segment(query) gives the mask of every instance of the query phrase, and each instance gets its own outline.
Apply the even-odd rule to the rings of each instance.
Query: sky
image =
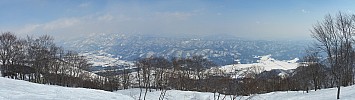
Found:
[[[252,39],[277,40],[296,40],[309,39],[312,26],[323,19],[326,14],[334,15],[340,11],[346,13],[355,14],[355,0],[0,0],[0,31],[5,32],[9,31],[23,36],[30,35],[37,35],[46,34],[54,36],[57,39],[63,39],[81,36],[94,33],[115,33],[138,34],[161,36],[193,36],[224,35],[228,34],[237,37]]]

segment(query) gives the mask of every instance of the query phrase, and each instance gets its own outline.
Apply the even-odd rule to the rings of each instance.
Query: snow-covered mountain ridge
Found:
[[[218,36],[214,36],[214,39],[208,38],[185,38],[163,37],[152,37],[139,35],[125,34],[121,33],[115,34],[101,33],[99,34],[93,34],[82,37],[75,39],[66,41],[62,41],[57,44],[59,44],[67,49],[73,50],[81,52],[104,52],[108,54],[112,55],[113,58],[117,58],[121,60],[132,61],[138,58],[154,56],[161,56],[169,58],[174,57],[187,57],[195,55],[200,55],[206,57],[216,63],[220,65],[226,65],[235,63],[235,60],[240,60],[241,63],[252,63],[256,62],[254,57],[260,55],[266,55],[270,54],[276,59],[284,60],[302,57],[306,42],[294,41],[276,41],[254,40],[248,40],[236,38],[218,38]]]

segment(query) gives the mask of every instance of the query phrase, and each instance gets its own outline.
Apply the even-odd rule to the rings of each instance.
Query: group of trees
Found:
[[[109,69],[99,74],[111,80],[115,87],[113,88],[117,89],[140,88],[141,90],[139,98],[141,99],[145,99],[148,92],[153,91],[161,91],[160,98],[161,100],[165,98],[165,94],[167,90],[174,89],[178,90],[191,91],[212,92],[216,94],[215,98],[222,99],[221,94],[232,94],[230,98],[235,98],[235,96],[242,94],[239,89],[242,89],[240,84],[241,82],[236,79],[232,78],[216,67],[218,66],[212,62],[201,56],[194,56],[189,58],[179,58],[167,59],[163,57],[156,57],[142,58],[136,61],[135,66],[122,66],[126,68],[120,69]]]
[[[322,22],[317,23],[313,28],[312,33],[313,38],[318,41],[318,45],[315,46],[320,49],[320,51],[324,52],[326,56],[326,61],[325,65],[330,69],[331,75],[331,79],[334,79],[335,84],[338,89],[337,97],[339,100],[340,88],[342,86],[348,86],[354,84],[354,61],[355,55],[353,46],[354,42],[355,30],[355,15],[345,14],[340,12],[335,16],[327,15]]]
[[[230,74],[224,72],[218,68],[210,61],[200,56],[194,56],[190,58],[176,58],[169,60],[162,57],[152,57],[139,59],[136,63],[133,71],[128,69],[114,70],[108,70],[101,74],[102,75],[112,80],[116,87],[113,88],[117,89],[140,88],[141,90],[139,98],[145,99],[148,91],[161,91],[160,99],[163,99],[167,90],[174,89],[179,90],[190,91],[211,92],[216,94],[214,99],[225,99],[227,94],[232,99],[236,99],[236,96],[244,95],[248,95],[278,91],[295,91],[302,90],[307,91],[311,89],[316,89],[327,88],[335,86],[335,78],[331,76],[331,69],[326,67],[319,58],[318,53],[310,53],[304,57],[304,63],[300,64],[300,66],[287,76],[279,76],[278,70],[264,71],[260,73],[255,71],[262,70],[255,66],[250,68],[245,74],[246,77],[232,78]],[[222,98],[220,94],[224,94]]]
[[[6,77],[44,84],[61,85],[61,86],[80,87],[93,88],[107,90],[111,90],[108,89],[107,78],[96,76],[91,73],[87,71],[91,66],[85,57],[81,56],[77,53],[72,51],[66,51],[62,48],[55,45],[53,38],[47,35],[44,35],[37,38],[32,37],[28,36],[25,38],[20,38],[10,32],[5,32],[0,35],[0,59],[2,63],[0,67],[1,71],[1,76]]]
[[[260,70],[258,66],[252,67],[245,75],[248,77],[232,78],[230,74],[225,73],[214,64],[212,62],[201,56],[194,56],[190,58],[174,58],[170,60],[162,57],[154,57],[144,58],[137,60],[132,72],[132,67],[127,69],[124,68],[119,70],[115,69],[109,69],[99,75],[107,77],[112,81],[115,87],[113,89],[141,88],[139,99],[145,99],[148,91],[161,91],[160,99],[163,99],[167,90],[174,89],[179,90],[190,91],[211,92],[216,94],[214,99],[225,99],[227,94],[232,99],[236,99],[236,96],[245,95],[249,95],[259,93],[265,93],[275,91],[291,91],[313,89],[311,83],[316,83],[316,87],[320,88],[322,85],[317,86],[318,84],[322,84],[326,82],[320,82],[323,76],[323,72],[319,71],[319,75],[310,71],[316,71],[324,65],[316,65],[319,63],[314,63],[314,65],[305,64],[305,66],[297,68],[293,74],[289,76],[279,76],[274,70],[261,72],[260,74],[253,72]],[[317,61],[316,55],[312,55],[306,59]],[[313,78],[308,78],[308,74]],[[222,98],[221,94],[226,94]]]
[[[158,90],[162,91],[160,96],[160,100],[164,98],[166,90],[172,89],[189,90],[201,90],[206,86],[203,86],[207,77],[205,71],[210,68],[216,66],[216,65],[201,56],[196,56],[189,58],[175,58],[171,60],[166,59],[162,57],[155,57],[143,58],[136,61],[134,68],[128,68],[128,66],[124,66],[127,67],[119,70],[115,69],[109,69],[102,73],[99,74],[109,78],[111,80],[115,80],[116,85],[115,89],[125,89],[134,87],[135,88],[141,88],[141,93],[139,98],[145,98],[147,93],[148,92],[154,90]]]

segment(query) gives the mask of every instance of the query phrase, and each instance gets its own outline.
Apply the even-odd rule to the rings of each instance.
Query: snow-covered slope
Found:
[[[7,78],[0,77],[0,100],[134,100],[131,97],[117,93],[110,92],[99,90],[90,89],[78,88],[72,88],[56,86],[47,85],[32,83],[20,80],[7,79]]]
[[[330,89],[326,89],[315,91],[310,91],[310,93],[308,93],[300,91],[279,92],[274,92],[263,94],[258,94],[251,96],[253,97],[247,96],[242,98],[251,98],[251,100],[336,100],[336,96],[337,90],[336,88],[332,88]],[[354,100],[355,98],[355,86],[350,86],[348,87],[342,87],[341,89],[340,100]],[[240,96],[239,98],[241,98]]]
[[[166,92],[165,99],[163,100],[214,100],[214,96],[213,93],[205,92],[186,91],[174,90],[169,90]],[[137,100],[139,99],[140,91],[140,89],[136,88],[137,89],[120,90],[115,92],[117,93],[127,95],[132,97],[136,99]],[[148,92],[146,98],[146,100],[159,100],[159,97],[161,93],[161,91],[156,91],[152,90],[155,92]],[[142,96],[143,98],[145,89],[143,89]]]
[[[252,71],[257,74],[262,72],[265,71],[270,71],[274,69],[286,70],[295,69],[298,67],[298,63],[296,62],[300,59],[296,58],[292,60],[284,60],[286,61],[277,60],[273,58],[271,58],[271,55],[267,55],[263,56],[259,56],[254,58],[259,59],[258,61],[257,59],[257,63],[245,64],[235,64],[223,66],[220,69],[225,72],[230,73],[235,73],[236,75],[240,75],[245,72],[248,71]],[[252,67],[254,67],[254,69],[249,69]],[[240,72],[235,72],[238,71]]]
[[[114,92],[108,92],[100,90],[87,89],[81,88],[72,88],[31,83],[26,81],[16,80],[0,77],[0,100],[136,100],[139,95],[139,89],[135,89],[121,90]],[[247,100],[245,99],[254,100],[332,100],[336,99],[336,94],[337,90],[335,87],[330,89],[324,89],[316,91],[310,91],[310,93],[306,93],[302,91],[274,92],[263,94],[258,94],[250,96],[240,96],[236,97],[236,100]],[[166,92],[165,100],[214,100],[214,94],[205,92],[184,91],[174,90],[170,90]],[[355,97],[355,86],[350,86],[348,87],[342,87],[340,96],[341,100],[353,100]],[[147,100],[158,100],[160,93],[160,91],[156,91],[152,92],[147,92]],[[228,96],[221,95],[220,99],[225,97],[225,100],[230,100],[232,96]]]
[[[122,60],[120,60],[120,59],[116,57],[116,58],[112,55],[102,51],[103,50],[99,51],[96,52],[94,50],[93,52],[89,52],[79,53],[82,55],[86,57],[90,61],[88,62],[93,64],[93,66],[100,66],[105,67],[110,66],[127,65],[127,66],[129,65],[133,65],[133,63],[131,62],[126,61]]]
[[[297,60],[298,62],[298,58],[292,59],[294,60],[284,61],[276,60],[273,58],[271,58],[271,55],[267,55],[265,56],[261,56],[257,57],[257,58],[261,59],[256,62],[258,63],[246,64],[235,64],[223,66],[220,68],[227,71],[227,72],[234,71],[236,69],[240,69],[247,68],[253,66],[259,66],[263,68],[264,70],[269,71],[273,69],[284,69],[282,70],[296,69],[298,65]]]
[[[329,89],[324,89],[316,91],[310,91],[310,93],[308,93],[301,91],[291,91],[285,92],[287,91],[279,92],[274,92],[263,94],[257,94],[250,96],[239,96],[234,100],[335,100],[336,98],[336,94],[337,90],[336,88],[333,88]],[[214,100],[214,94],[212,93],[202,92],[186,91],[170,90],[166,92],[165,100]],[[354,100],[355,96],[355,86],[351,86],[347,87],[342,87],[341,92],[340,99],[343,100]],[[116,92],[116,93],[123,94],[130,96],[138,100],[137,98],[139,95],[139,89],[130,89],[126,90],[121,90]],[[147,100],[158,100],[161,92],[159,91],[155,91],[153,92],[148,92],[147,95]],[[228,96],[221,95],[219,100],[221,100],[225,97],[226,98],[222,100],[232,100],[230,99],[234,97],[233,96],[227,95]]]

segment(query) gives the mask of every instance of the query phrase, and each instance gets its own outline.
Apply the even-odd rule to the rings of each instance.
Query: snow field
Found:
[[[133,98],[128,96],[117,93],[109,92],[101,90],[88,89],[82,88],[73,88],[57,86],[38,84],[20,80],[16,80],[0,77],[0,100],[134,100]]]
[[[140,88],[133,89],[121,90],[113,92],[110,92],[99,90],[80,88],[73,88],[56,86],[40,84],[33,83],[20,80],[16,80],[0,77],[0,100],[137,100],[139,96]],[[247,100],[245,99],[254,100],[335,100],[336,96],[337,88],[331,88],[329,89],[324,89],[316,91],[312,90],[308,93],[301,91],[284,91],[274,92],[263,94],[257,94],[250,96],[240,96],[236,97],[236,100]],[[214,100],[214,94],[206,92],[185,91],[173,90],[168,90],[166,93],[165,100]],[[355,86],[351,86],[347,87],[342,87],[341,91],[340,100],[354,100],[355,96]],[[161,91],[155,91],[152,88],[153,92],[147,92],[147,100],[156,100],[159,98]],[[225,100],[230,100],[232,96],[225,96]],[[220,99],[224,97],[224,95],[220,95]]]

